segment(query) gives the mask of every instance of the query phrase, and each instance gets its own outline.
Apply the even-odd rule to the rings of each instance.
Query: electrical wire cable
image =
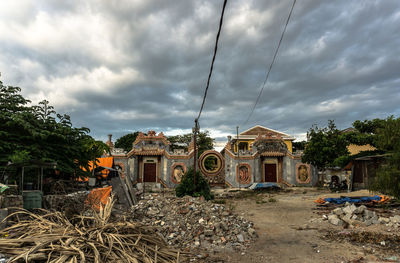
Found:
[[[204,106],[207,95],[208,89],[209,89],[209,85],[213,70],[215,60],[217,52],[218,47],[218,43],[222,26],[223,22],[223,18],[225,9],[227,2],[227,0],[224,0],[223,6],[221,14],[218,32],[216,37],[216,41],[214,50],[214,54],[213,56],[211,65],[208,77],[206,88],[204,94],[203,99],[200,110],[198,115],[197,120],[199,120]]]
[[[289,22],[295,5],[296,4],[296,0],[294,0],[285,25],[279,41],[278,45],[276,49],[271,63],[268,70],[266,77],[264,81],[261,89],[251,111],[246,120],[241,126],[243,126],[247,124],[251,117],[261,97],[263,91],[265,87],[270,74],[272,68],[275,61],[280,47]]]

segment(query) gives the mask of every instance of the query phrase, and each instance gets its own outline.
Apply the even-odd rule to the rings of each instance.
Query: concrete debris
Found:
[[[353,214],[357,209],[357,208],[354,204],[350,204],[352,205],[347,206],[342,209],[345,214]]]
[[[164,197],[158,194],[154,194],[147,199],[139,201],[137,205],[133,206],[132,216],[134,220],[139,221],[144,224],[155,226],[160,234],[164,237],[168,244],[181,248],[189,250],[193,248],[199,247],[216,252],[224,250],[243,250],[247,248],[251,241],[258,237],[253,225],[253,223],[231,212],[225,205],[217,204],[197,198],[186,196],[182,198],[170,197]]]
[[[400,215],[395,215],[397,216],[390,217],[390,221],[393,223],[400,224]]]
[[[343,225],[343,222],[337,215],[333,214],[328,216],[328,220],[331,224],[336,225]]]
[[[341,208],[337,208],[332,211],[332,212],[337,215],[340,216],[344,214],[343,209]]]
[[[369,210],[366,206],[362,205],[357,207],[353,204],[347,203],[345,207],[340,207],[335,209],[328,215],[323,215],[323,219],[328,219],[328,223],[329,222],[334,225],[339,226],[346,224],[353,226],[359,225],[368,226],[376,224],[383,224],[387,226],[396,228],[400,228],[400,215],[396,215],[388,218],[386,217],[378,216],[375,211]]]
[[[0,253],[0,263],[7,263],[8,262],[8,258],[4,255]]]

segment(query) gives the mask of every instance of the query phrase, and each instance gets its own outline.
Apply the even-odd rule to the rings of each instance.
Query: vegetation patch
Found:
[[[177,198],[178,197],[182,197],[186,195],[189,195],[194,197],[198,197],[202,196],[207,200],[209,200],[214,199],[214,195],[211,192],[210,187],[206,179],[201,175],[199,171],[197,171],[196,176],[196,184],[194,184],[194,172],[192,166],[184,175],[182,179],[180,184],[175,189]]]

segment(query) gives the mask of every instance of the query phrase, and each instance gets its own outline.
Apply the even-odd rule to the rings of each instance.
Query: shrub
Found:
[[[393,155],[388,158],[387,162],[379,167],[377,171],[376,176],[372,181],[372,182],[369,186],[369,190],[380,192],[384,194],[390,195],[396,198],[396,199],[400,199],[400,171],[399,167],[400,159],[400,154],[397,158]]]
[[[381,165],[378,169],[375,177],[373,181],[369,186],[369,189],[373,191],[377,191],[381,192],[385,194],[391,195],[400,200],[400,117],[395,119],[392,115],[391,117],[387,118],[381,127],[378,131],[377,136],[377,145],[378,149],[384,150],[388,153],[385,164]]]
[[[201,175],[199,171],[197,171],[196,180],[196,186],[194,186],[194,182],[193,175],[194,175],[193,168],[190,168],[183,176],[181,181],[179,185],[175,189],[177,198],[178,197],[182,197],[186,195],[189,195],[194,197],[198,197],[203,196],[206,200],[210,200],[214,198],[213,194],[211,192],[210,187],[206,179]]]

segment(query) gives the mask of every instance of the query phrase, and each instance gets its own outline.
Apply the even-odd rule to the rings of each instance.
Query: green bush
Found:
[[[391,116],[385,120],[385,121],[378,130],[377,136],[377,145],[378,149],[386,151],[387,155],[386,159],[384,164],[380,166],[377,170],[376,176],[373,181],[369,186],[369,189],[373,191],[377,191],[381,192],[385,194],[391,195],[400,200],[400,118],[395,118]]]
[[[400,161],[400,154],[397,154],[397,159],[395,154],[388,158],[385,164],[381,165],[377,170],[376,177],[372,179],[372,183],[369,186],[369,190],[380,192],[384,194],[390,195],[400,200],[400,171],[399,167]]]
[[[194,186],[193,174],[194,176],[193,168],[190,168],[183,176],[181,181],[179,185],[175,189],[177,198],[178,197],[182,197],[186,195],[189,195],[194,197],[198,197],[203,196],[206,200],[210,200],[214,198],[213,194],[211,192],[210,187],[206,179],[201,175],[199,171],[197,171],[196,180],[196,186]]]

